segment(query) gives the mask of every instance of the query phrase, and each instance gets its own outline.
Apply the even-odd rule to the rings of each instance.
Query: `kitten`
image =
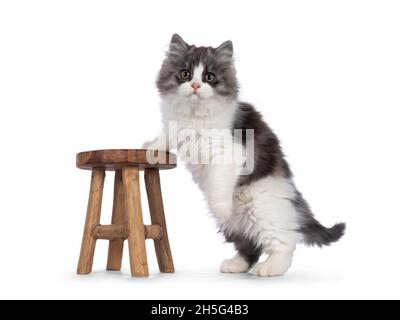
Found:
[[[279,140],[252,105],[238,101],[238,85],[233,58],[233,47],[231,41],[226,41],[217,48],[189,45],[175,33],[170,42],[169,50],[160,70],[157,83],[161,98],[163,129],[158,138],[145,144],[143,148],[165,150],[177,148],[180,156],[184,158],[188,151],[197,152],[202,156],[209,155],[213,159],[227,151],[233,153],[233,162],[209,163],[190,161],[186,164],[196,182],[204,194],[211,212],[216,219],[218,226],[228,242],[234,243],[237,253],[233,258],[223,261],[220,268],[221,272],[237,273],[249,271],[253,266],[253,272],[260,276],[274,276],[283,275],[291,265],[293,253],[298,243],[321,246],[327,245],[340,239],[344,233],[345,223],[339,223],[330,228],[324,227],[314,218],[309,206],[293,183],[292,174],[281,150]],[[254,129],[254,136],[251,142],[255,152],[249,152],[247,137],[238,138],[233,134],[235,129]],[[231,143],[209,145],[209,138],[204,135],[205,129],[212,129],[212,135],[218,135],[231,139]],[[169,128],[170,121],[176,121],[176,131]],[[253,169],[245,173],[243,169],[251,162]],[[263,253],[269,256],[265,261],[257,262]],[[241,157],[243,150],[247,153],[245,158]]]

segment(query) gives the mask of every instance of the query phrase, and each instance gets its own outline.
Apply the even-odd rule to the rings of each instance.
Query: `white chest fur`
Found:
[[[232,136],[232,125],[237,106],[237,102],[229,101],[219,98],[193,101],[191,99],[175,97],[171,98],[166,97],[163,101],[162,106],[164,128],[168,128],[172,125],[176,126],[176,142],[178,149],[178,153],[188,169],[192,174],[194,180],[204,192],[207,192],[212,175],[218,179],[226,179],[226,175],[230,175],[229,180],[237,181],[237,175],[234,168],[241,167],[243,161],[240,157],[242,153],[242,147],[234,144]]]

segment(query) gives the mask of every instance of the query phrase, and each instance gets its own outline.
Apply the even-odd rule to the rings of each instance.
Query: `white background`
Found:
[[[400,218],[399,153],[400,63],[400,6],[398,1],[216,1],[80,1],[1,1],[0,6],[0,152],[0,298],[126,298],[130,299],[169,298],[241,298],[246,299],[307,298],[399,298],[400,272],[399,242]],[[154,81],[171,36],[175,31],[190,43],[216,46],[228,39],[233,40],[243,100],[254,103],[280,137],[299,187],[311,204],[318,218],[327,226],[342,220],[347,223],[347,233],[340,242],[325,249],[298,247],[291,270],[284,277],[263,279],[248,275],[227,275],[218,273],[220,261],[233,255],[233,247],[223,242],[206,210],[202,197],[183,167],[161,173],[163,192],[171,242],[177,273],[159,275],[152,244],[147,242],[151,277],[147,279],[131,279],[126,254],[122,273],[105,272],[107,242],[98,241],[93,272],[90,276],[75,276],[87,201],[90,173],[75,168],[75,154],[79,151],[102,148],[136,148],[157,133],[160,121],[159,100]],[[109,223],[111,207],[112,177],[110,173],[105,187],[102,223]],[[148,220],[148,208],[142,191],[144,214]]]

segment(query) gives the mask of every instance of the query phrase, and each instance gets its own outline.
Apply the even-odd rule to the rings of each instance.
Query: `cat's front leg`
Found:
[[[207,177],[205,185],[205,192],[210,210],[220,222],[222,222],[230,218],[233,212],[233,193],[237,180],[237,176],[234,165],[209,165],[208,168]]]
[[[168,147],[160,138],[161,137],[157,137],[152,140],[147,141],[142,145],[142,149],[153,150],[168,151],[169,148]]]
[[[176,143],[174,137],[171,137],[171,134],[167,135],[165,130],[162,130],[156,138],[152,140],[146,142],[142,145],[142,149],[152,150],[167,151],[168,151],[175,148],[176,147]]]

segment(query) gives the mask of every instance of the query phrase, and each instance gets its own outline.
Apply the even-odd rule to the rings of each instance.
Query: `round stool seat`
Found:
[[[91,170],[94,168],[103,168],[106,170],[117,170],[127,166],[137,166],[142,170],[146,168],[156,168],[161,170],[166,169],[171,169],[176,167],[176,155],[170,152],[156,151],[150,151],[142,149],[109,149],[107,150],[97,150],[77,153],[76,158],[76,166],[81,169]]]

